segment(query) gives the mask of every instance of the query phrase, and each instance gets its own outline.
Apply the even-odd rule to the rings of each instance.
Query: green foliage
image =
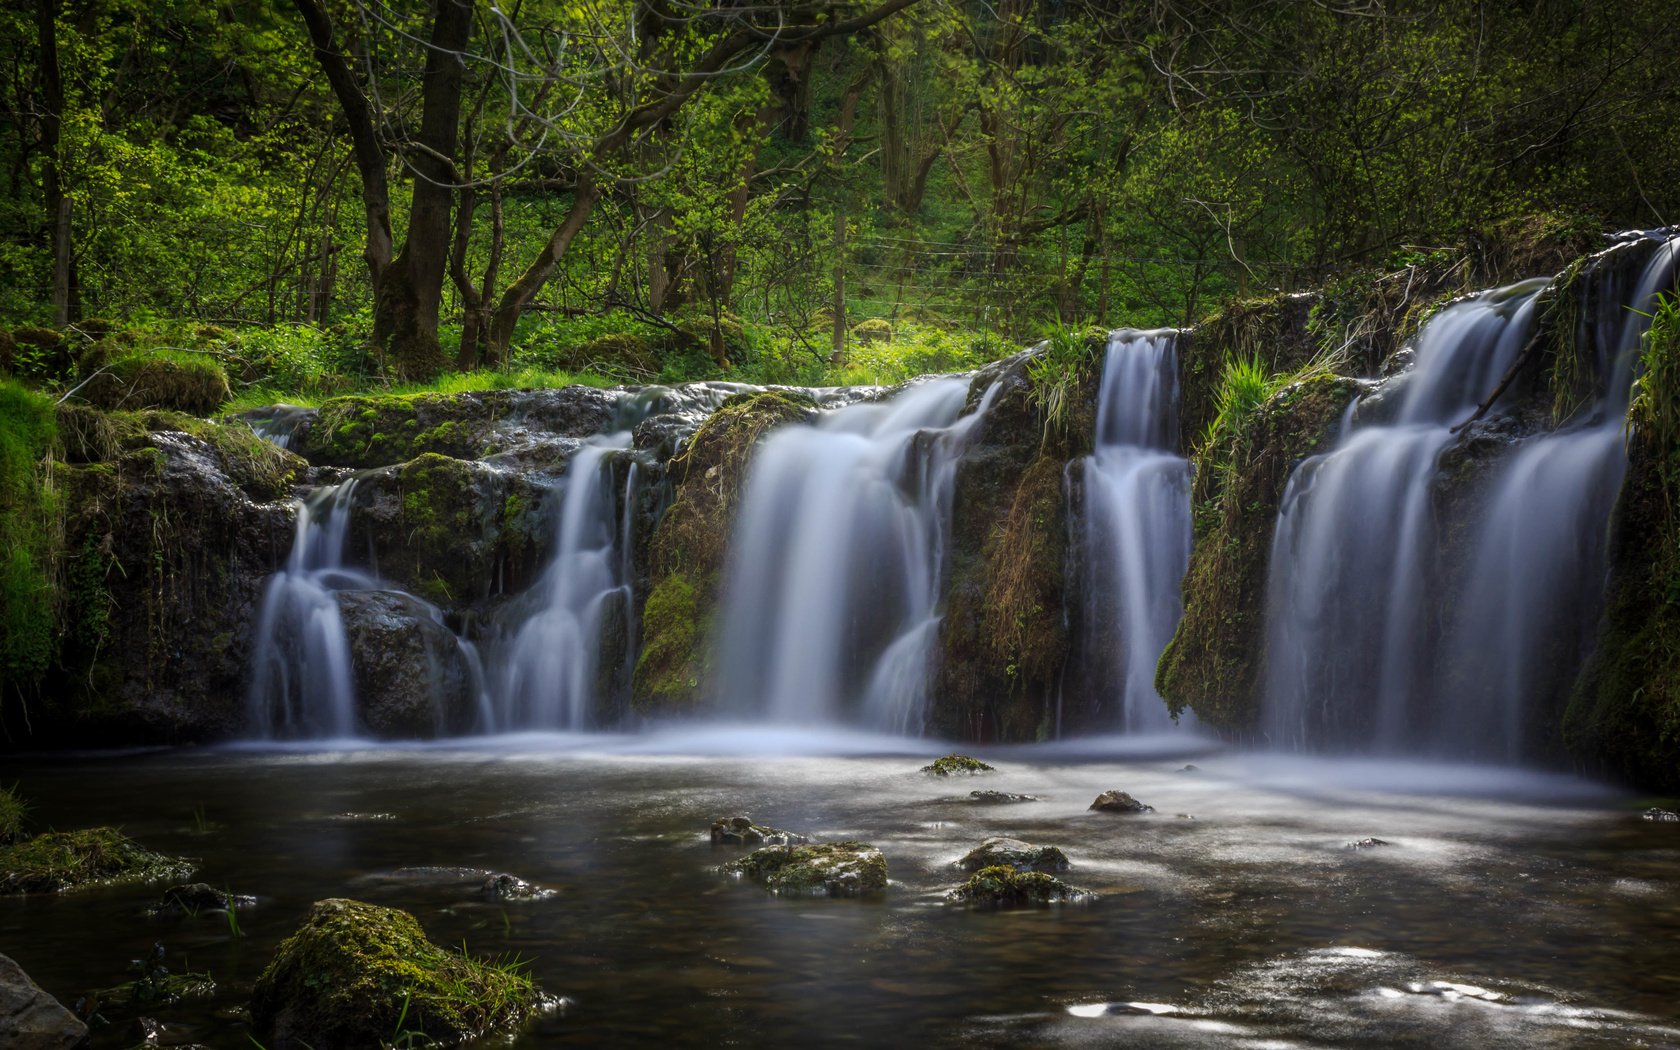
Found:
[[[128,354],[110,361],[82,387],[81,394],[90,402],[108,409],[168,409],[206,417],[218,410],[231,396],[227,374],[220,364],[212,358],[176,350],[157,349]]]
[[[1078,389],[1088,376],[1099,340],[1095,335],[1071,327],[1057,327],[1028,362],[1027,376],[1031,385],[1031,399],[1043,425],[1043,440],[1046,445],[1066,432]]]
[[[1226,357],[1215,401],[1216,413],[1202,435],[1203,444],[1213,445],[1222,435],[1233,432],[1270,396],[1274,388],[1274,382],[1256,357]]]
[[[47,832],[0,849],[0,894],[56,893],[92,886],[186,878],[194,870],[191,862],[149,851],[109,826],[68,832]]]
[[[0,786],[0,846],[15,842],[25,837],[25,822],[29,807],[27,803],[18,795],[16,785],[9,787]]]
[[[0,555],[0,687],[20,688],[33,684],[47,670],[56,650],[57,597],[54,582],[54,562],[62,537],[58,495],[52,480],[51,453],[57,434],[53,401],[11,380],[0,380],[0,533],[6,540]]]

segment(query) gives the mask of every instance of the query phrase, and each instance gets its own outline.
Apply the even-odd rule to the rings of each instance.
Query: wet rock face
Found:
[[[1036,846],[1021,840],[1004,837],[989,838],[954,864],[958,869],[970,871],[999,866],[1008,867],[1020,871],[1061,872],[1070,867],[1067,856],[1055,846]]]
[[[1115,790],[1109,790],[1101,793],[1088,808],[1089,811],[1127,814],[1134,813],[1146,813],[1155,812],[1154,807],[1147,805],[1136,799],[1127,792]]]
[[[994,907],[1040,906],[1068,902],[1088,902],[1097,899],[1095,894],[1069,885],[1043,872],[1018,870],[1010,865],[983,867],[961,886],[947,894],[946,899],[952,903]]]
[[[766,889],[779,894],[815,896],[851,896],[881,893],[887,886],[887,865],[881,851],[870,845],[853,841],[820,845],[772,846],[761,849],[723,867],[726,873],[746,876],[762,883]]]
[[[801,844],[809,842],[809,837],[792,832],[754,824],[747,816],[722,817],[712,822],[710,829],[710,840],[715,845],[778,845]]]
[[[4,955],[0,955],[0,1045],[12,1050],[70,1050],[83,1044],[88,1036],[88,1028],[53,997],[35,984],[16,962]]]
[[[441,621],[438,610],[410,595],[394,591],[343,591],[337,597],[349,645],[361,719],[369,731],[388,738],[423,738],[471,731],[478,715],[472,671],[456,637]]]
[[[456,954],[429,942],[412,914],[351,900],[333,899],[315,903],[302,927],[281,945],[253,988],[250,1006],[253,1027],[266,1046],[279,1050],[358,1050],[388,1042],[399,1029],[430,1044],[450,1045],[517,1024],[541,1001],[528,978]]]
[[[969,799],[976,804],[990,805],[1011,804],[1041,801],[1037,796],[1025,794],[1018,794],[992,790],[977,790],[969,792]]]

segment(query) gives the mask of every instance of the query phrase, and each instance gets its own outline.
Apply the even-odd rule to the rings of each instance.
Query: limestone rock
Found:
[[[88,1028],[53,997],[35,984],[16,962],[4,955],[0,955],[0,1045],[11,1050],[70,1050],[83,1044],[88,1036]]]

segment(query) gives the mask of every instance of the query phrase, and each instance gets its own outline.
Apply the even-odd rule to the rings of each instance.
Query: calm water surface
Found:
[[[212,974],[217,995],[160,1012],[168,1043],[251,1047],[239,1008],[272,952],[316,899],[344,895],[413,911],[434,940],[482,955],[518,956],[564,1006],[521,1031],[511,1046],[720,1045],[1278,1047],[1680,1047],[1680,825],[1641,822],[1628,799],[1580,780],[1455,767],[1265,759],[1230,753],[1123,752],[1108,742],[984,752],[999,773],[943,782],[918,773],[927,756],[905,742],[716,730],[651,737],[516,738],[423,749],[344,748],[293,752],[192,751],[7,761],[42,826],[114,824],[152,848],[201,858],[198,879],[260,898],[233,936],[224,915],[147,918],[159,886],[0,900],[0,947],[64,1002],[127,979],[127,963],[161,941],[173,966]],[[715,870],[741,851],[709,845],[710,819],[741,813],[780,828],[872,842],[886,853],[893,882],[884,900],[781,899]],[[960,881],[948,865],[989,834],[1060,846],[1075,864],[1065,880],[1102,894],[1094,905],[999,912],[949,907],[941,895]],[[425,865],[512,873],[559,892],[549,900],[501,904],[480,897],[474,880],[399,872]],[[1132,818],[1086,812],[1092,797],[1110,787],[1129,791],[1159,812]],[[1035,804],[977,805],[966,795],[977,787],[1041,796]],[[95,1047],[137,1043],[134,1020],[115,1013]],[[1346,844],[1370,835],[1392,845],[1353,851]]]

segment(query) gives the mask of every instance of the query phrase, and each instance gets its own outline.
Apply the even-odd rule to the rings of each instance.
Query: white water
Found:
[[[358,730],[349,646],[336,594],[341,590],[377,588],[379,583],[367,574],[345,567],[344,552],[355,480],[340,485],[322,490],[298,509],[296,535],[287,566],[269,580],[259,617],[252,682],[248,697],[251,729],[261,739],[350,737]]]
[[[987,406],[961,417],[969,383],[953,378],[919,384],[884,402],[855,405],[825,414],[816,425],[787,427],[769,436],[751,462],[734,531],[724,596],[718,694],[724,709],[756,714],[772,724],[804,725],[846,722],[911,736],[921,733],[940,614],[939,601],[956,460]]]
[[[1179,584],[1188,566],[1191,545],[1190,466],[1176,451],[1178,394],[1176,332],[1127,330],[1112,333],[1106,354],[1098,410],[1095,453],[1084,461],[1085,503],[1084,539],[1090,576],[1086,582],[1087,649],[1097,656],[1095,693],[1115,696],[1117,710],[1111,718],[1097,718],[1127,732],[1152,732],[1175,725],[1154,685],[1155,667],[1182,614]]]
[[[1393,422],[1355,425],[1329,453],[1307,459],[1292,473],[1282,501],[1270,557],[1263,731],[1274,746],[1402,750],[1423,732],[1420,707],[1427,696],[1435,604],[1428,593],[1438,546],[1433,492],[1438,458],[1455,440],[1450,426],[1466,419],[1495,388],[1530,336],[1536,299],[1547,282],[1540,280],[1494,291],[1448,308],[1420,332],[1413,369],[1392,382],[1400,386]]]
[[[520,602],[524,618],[497,659],[501,669],[492,694],[489,731],[582,729],[591,725],[600,691],[597,680],[606,616],[615,608],[628,608],[628,525],[623,526],[623,546],[609,459],[615,451],[630,447],[629,432],[607,435],[581,448],[572,458],[562,492],[555,553],[542,578]]]
[[[1519,760],[1534,729],[1532,712],[1569,682],[1591,642],[1607,569],[1607,522],[1626,469],[1622,424],[1642,342],[1657,294],[1673,286],[1680,238],[1657,247],[1631,289],[1615,287],[1613,277],[1600,278],[1593,297],[1603,315],[1582,326],[1581,338],[1594,338],[1606,384],[1582,423],[1524,442],[1496,477],[1472,556],[1470,579],[1447,633],[1451,640],[1437,692],[1454,697],[1455,714],[1467,738],[1482,742],[1481,753],[1508,760]]]

